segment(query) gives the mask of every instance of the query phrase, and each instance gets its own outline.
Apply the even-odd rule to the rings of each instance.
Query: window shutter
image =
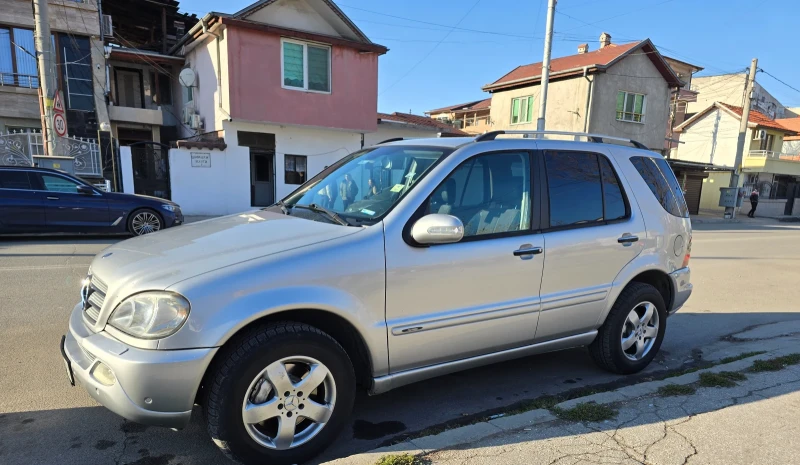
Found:
[[[621,91],[619,91],[617,97],[616,107],[616,111],[620,113],[624,111],[625,92]]]
[[[511,123],[515,123],[519,122],[520,100],[521,99],[513,99],[512,102],[512,112]]]
[[[304,87],[303,45],[287,42],[283,42],[283,74],[284,85],[294,87]]]
[[[527,121],[530,122],[532,121],[533,98],[531,95],[527,100]]]
[[[330,92],[329,65],[330,49],[308,45],[307,47],[308,71],[308,78],[309,82],[308,87],[311,90]]]

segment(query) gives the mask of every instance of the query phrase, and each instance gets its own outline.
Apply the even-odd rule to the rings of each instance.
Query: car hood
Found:
[[[151,202],[155,204],[163,204],[178,205],[174,202],[158,197],[151,196],[139,194],[135,194],[112,192],[107,192],[103,194],[108,198],[115,199],[132,200],[137,199],[141,201],[146,201]]]
[[[164,289],[180,281],[214,270],[246,261],[342,237],[359,232],[361,228],[344,226],[304,219],[266,211],[253,211],[184,225],[123,241],[100,252],[91,263],[91,273],[107,285],[110,293],[124,289],[126,294],[147,289]]]

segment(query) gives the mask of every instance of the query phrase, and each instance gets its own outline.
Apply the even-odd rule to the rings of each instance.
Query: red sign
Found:
[[[57,113],[62,113],[65,111],[64,108],[61,97],[59,92],[56,92],[54,102],[53,110]]]
[[[62,113],[56,113],[53,118],[53,125],[56,132],[59,137],[64,137],[67,132],[67,123]]]

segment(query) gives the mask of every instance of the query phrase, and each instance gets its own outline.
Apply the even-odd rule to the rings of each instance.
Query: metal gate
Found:
[[[685,194],[684,195],[690,214],[695,215],[699,213],[699,209],[703,184],[703,177],[687,176],[685,183],[684,190]]]
[[[164,144],[148,141],[130,144],[134,184],[134,193],[139,194],[153,196],[171,200],[169,162],[169,147]]]

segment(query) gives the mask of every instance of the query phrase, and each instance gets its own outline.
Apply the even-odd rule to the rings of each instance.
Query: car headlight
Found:
[[[176,210],[176,206],[168,204],[161,204],[161,208],[168,211],[173,212]]]
[[[133,295],[122,301],[112,313],[108,321],[109,325],[131,336],[144,339],[156,339],[165,337],[175,333],[181,327],[188,317],[190,310],[190,304],[185,298],[175,293],[159,291],[149,291]]]

